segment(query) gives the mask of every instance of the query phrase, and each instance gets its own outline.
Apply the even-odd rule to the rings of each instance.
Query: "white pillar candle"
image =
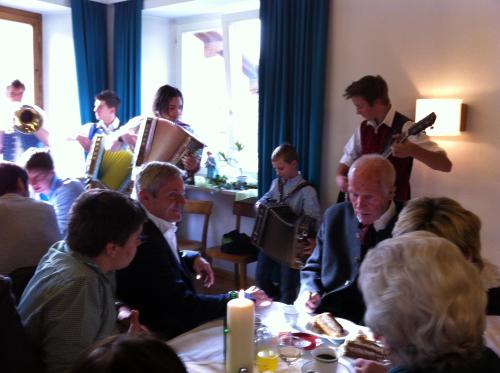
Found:
[[[241,368],[246,368],[249,372],[253,372],[254,356],[254,313],[255,307],[253,301],[245,298],[244,290],[240,290],[238,298],[230,300],[227,304],[227,321],[226,348],[226,373],[238,373]]]

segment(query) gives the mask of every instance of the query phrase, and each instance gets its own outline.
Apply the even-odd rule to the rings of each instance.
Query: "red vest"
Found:
[[[376,133],[374,127],[368,125],[366,121],[363,121],[360,128],[362,154],[378,153],[382,154],[391,142],[393,134],[401,133],[402,127],[409,119],[396,111],[391,128],[384,124],[379,127]],[[404,202],[410,200],[410,186],[409,181],[411,173],[413,161],[413,157],[403,158],[396,158],[391,155],[388,159],[394,166],[396,170],[396,190],[395,199]]]

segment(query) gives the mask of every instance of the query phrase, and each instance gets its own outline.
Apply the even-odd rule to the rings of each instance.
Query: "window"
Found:
[[[210,151],[216,156],[219,174],[232,178],[243,175],[256,180],[258,164],[257,152],[258,112],[258,64],[260,49],[260,22],[257,11],[228,16],[224,16],[214,22],[179,26],[177,35],[180,46],[180,86],[185,99],[183,115],[183,121],[190,124],[197,135],[207,146],[206,150]]]
[[[3,91],[7,85],[15,79],[19,79],[25,84],[26,88],[24,99],[29,102],[34,102],[41,107],[43,106],[42,90],[42,78],[41,55],[42,25],[41,15],[33,13],[4,7],[0,7],[0,49],[3,57],[0,60],[0,84],[4,85],[0,89]]]

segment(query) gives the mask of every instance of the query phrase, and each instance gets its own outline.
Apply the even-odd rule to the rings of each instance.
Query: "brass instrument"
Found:
[[[27,105],[22,105],[14,114],[14,129],[20,132],[27,134],[32,134],[38,131],[42,127],[43,123],[43,115],[37,110],[33,106]]]

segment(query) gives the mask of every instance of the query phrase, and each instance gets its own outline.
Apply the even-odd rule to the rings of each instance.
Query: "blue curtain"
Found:
[[[94,119],[93,107],[95,94],[108,87],[108,75],[107,71],[108,61],[106,44],[107,40],[106,21],[106,5],[92,1],[84,0],[71,0],[71,6],[77,73],[80,108],[80,112],[82,123],[93,121]]]
[[[261,47],[259,69],[259,173],[258,177],[259,195],[268,190],[274,175],[270,159],[273,149],[285,140],[295,146],[299,154],[300,167],[304,177],[314,184],[319,193],[321,173],[322,145],[324,110],[324,94],[329,5],[330,0],[261,0],[260,5],[261,35]]]
[[[131,0],[115,4],[114,45],[114,81],[115,89],[122,102],[118,112],[118,116],[123,123],[127,121],[132,117],[140,114],[141,94],[140,96],[141,76],[141,20],[143,0]]]

